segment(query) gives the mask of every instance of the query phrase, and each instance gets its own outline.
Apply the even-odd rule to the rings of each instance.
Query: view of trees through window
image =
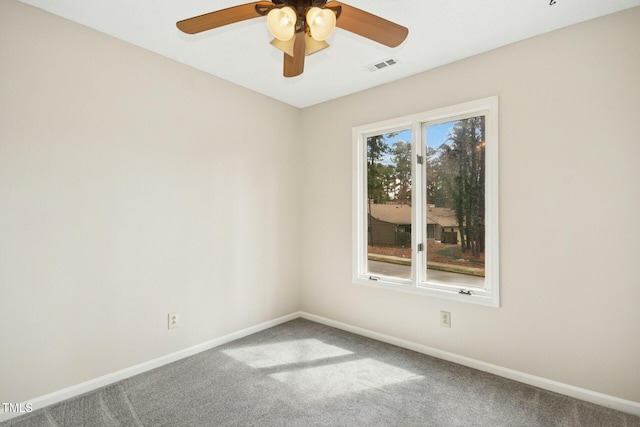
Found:
[[[478,116],[434,125],[425,125],[425,157],[426,175],[425,192],[427,224],[427,238],[426,264],[428,269],[437,270],[468,276],[483,278],[485,271],[485,116]],[[483,280],[457,277],[469,285],[484,285]]]
[[[412,200],[422,204],[417,216],[425,235],[424,250],[420,255],[425,257],[427,280],[462,283],[473,286],[484,286],[485,261],[485,118],[483,115],[436,124],[424,124],[422,130],[424,159],[418,173],[425,176],[422,187],[424,193],[418,198],[412,196],[412,162],[416,157],[412,149],[410,129],[367,137],[367,231],[368,269],[370,273],[399,278],[411,278],[412,247]]]
[[[371,273],[400,278],[411,278],[412,247],[411,240],[412,160],[411,131],[408,129],[395,132],[367,137],[367,173],[368,269]]]

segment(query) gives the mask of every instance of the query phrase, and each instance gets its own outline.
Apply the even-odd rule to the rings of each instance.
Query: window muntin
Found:
[[[492,306],[499,306],[498,277],[498,180],[497,96],[411,116],[354,128],[354,282],[392,287],[413,292]],[[405,257],[397,260],[405,265],[403,270],[387,260],[381,264],[375,247],[380,233],[380,221],[391,208],[397,213],[406,208],[411,210],[411,223],[406,225],[408,212],[404,211],[400,217],[386,214],[390,237],[384,242],[395,250],[402,250]],[[408,156],[396,156],[391,160],[391,148],[400,140],[411,144],[399,148],[411,158],[410,168],[403,161]],[[378,173],[383,167],[378,165],[389,165],[390,176],[387,187],[382,186]],[[410,195],[404,191],[410,181]],[[405,248],[408,242],[412,249]]]

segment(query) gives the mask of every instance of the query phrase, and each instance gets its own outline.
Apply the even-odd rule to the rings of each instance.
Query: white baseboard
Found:
[[[551,391],[624,412],[640,416],[640,403],[623,399],[551,380],[495,365],[423,345],[347,324],[305,312],[295,312],[288,315],[259,324],[143,363],[45,395],[20,403],[22,409],[27,403],[35,410],[66,400],[170,363],[267,329],[300,317],[322,324],[442,359]],[[15,412],[0,412],[0,422],[25,414]]]
[[[441,359],[449,361],[523,383],[568,396],[635,415],[640,416],[640,403],[566,384],[514,370],[434,348],[347,324],[302,311],[300,317],[322,324],[404,348]]]
[[[252,326],[232,333],[161,357],[115,372],[45,395],[20,403],[20,408],[30,407],[33,411],[66,400],[142,373],[230,342],[267,329],[300,317],[300,312],[295,312],[288,315]],[[18,412],[4,412],[0,407],[0,422],[25,414]]]

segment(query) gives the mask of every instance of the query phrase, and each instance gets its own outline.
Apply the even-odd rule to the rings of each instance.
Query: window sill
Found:
[[[499,300],[498,295],[493,295],[485,289],[478,289],[433,283],[433,284],[428,283],[417,287],[411,280],[389,280],[380,276],[376,279],[370,279],[368,275],[367,277],[353,277],[353,283],[357,285],[362,285],[375,288],[402,292],[429,297],[433,297],[460,302],[487,306],[497,308],[499,307]],[[470,293],[463,293],[460,291],[469,291]]]

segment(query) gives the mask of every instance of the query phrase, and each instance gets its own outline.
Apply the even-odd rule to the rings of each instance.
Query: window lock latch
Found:
[[[473,295],[471,291],[469,290],[461,289],[459,292],[459,294],[468,295],[470,296]]]
[[[369,276],[369,280],[375,281],[379,281],[380,278],[376,276]]]

